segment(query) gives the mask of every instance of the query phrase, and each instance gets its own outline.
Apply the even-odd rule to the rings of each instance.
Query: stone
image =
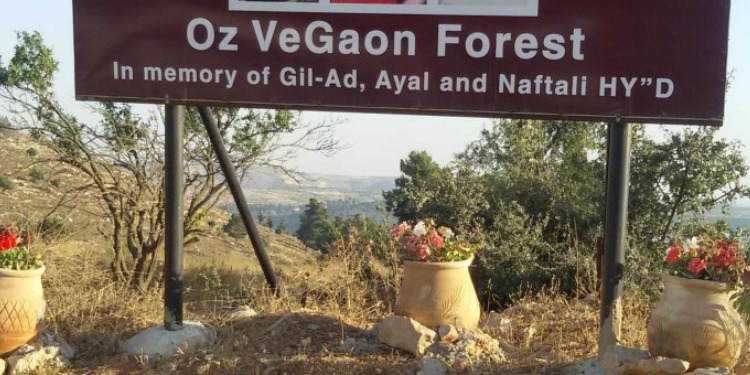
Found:
[[[697,369],[691,372],[684,374],[687,375],[730,375],[734,373],[726,367],[721,366],[723,367],[701,368]],[[735,372],[739,373],[738,371]]]
[[[421,375],[447,375],[449,367],[446,363],[439,359],[433,358],[424,358],[419,363]]]
[[[216,332],[212,327],[204,325],[199,322],[184,322],[182,330],[176,331],[170,331],[165,329],[163,325],[152,327],[139,333],[122,343],[119,350],[125,354],[136,355],[169,357],[173,356],[179,351],[185,353],[203,347],[212,345],[216,338]]]
[[[42,332],[33,340],[28,344],[24,345],[15,351],[7,358],[7,365],[10,369],[12,374],[21,374],[33,372],[37,369],[44,366],[57,367],[67,366],[74,357],[76,353],[76,349],[65,341],[61,336],[51,332]],[[3,361],[3,368],[6,364],[5,361]]]
[[[508,318],[503,318],[501,314],[493,311],[489,313],[487,317],[479,326],[481,330],[487,331],[491,331],[498,330],[503,333],[508,333],[511,328],[511,322]]]
[[[599,361],[599,358],[592,358],[567,367],[561,371],[561,375],[599,375],[603,374]],[[617,358],[617,362],[621,365],[628,364],[637,361],[650,358],[649,353],[644,350],[626,347],[618,345],[615,348],[615,353]]]
[[[253,309],[246,305],[242,305],[244,306],[239,306],[233,309],[226,315],[229,320],[238,320],[245,319],[257,316],[257,312]]]
[[[455,327],[451,325],[443,325],[438,328],[438,333],[440,340],[440,342],[445,343],[452,343],[456,342],[459,338],[459,334]]]
[[[457,329],[459,336],[457,341],[453,344],[438,342],[428,348],[428,352],[443,359],[456,371],[460,371],[469,364],[479,362],[491,364],[498,364],[505,361],[505,354],[500,347],[499,341],[484,333],[459,328]]]
[[[668,358],[659,356],[654,358],[639,360],[617,368],[617,375],[680,375],[686,372],[690,366],[689,362],[680,359],[672,358]]]
[[[426,350],[435,340],[437,333],[433,331],[410,318],[394,315],[386,318],[377,325],[378,340],[385,344],[420,356],[424,354]]]

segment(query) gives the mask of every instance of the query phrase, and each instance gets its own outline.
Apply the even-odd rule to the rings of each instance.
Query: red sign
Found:
[[[730,0],[633,0],[629,1],[565,0],[324,0],[297,2],[222,0],[136,0],[124,1],[74,0],[76,95],[78,99],[288,108],[561,119],[602,120],[622,119],[639,122],[721,125],[723,118]]]

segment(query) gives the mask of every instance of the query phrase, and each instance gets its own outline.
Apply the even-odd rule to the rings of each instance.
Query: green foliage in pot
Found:
[[[0,226],[0,268],[16,270],[28,270],[41,268],[43,264],[39,255],[31,255],[29,252],[29,245],[34,242],[34,236],[29,233],[19,233],[17,229],[11,224],[8,224]]]

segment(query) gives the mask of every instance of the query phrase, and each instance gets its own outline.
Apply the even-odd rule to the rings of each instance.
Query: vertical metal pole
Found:
[[[215,120],[211,111],[208,107],[199,106],[199,112],[208,134],[211,142],[220,164],[241,217],[254,249],[256,256],[259,261],[265,277],[268,283],[276,295],[278,295],[277,281],[275,273],[269,258],[265,250],[262,239],[258,231],[241,188],[241,186],[223,142]]]
[[[622,316],[622,282],[624,266],[624,248],[626,244],[628,192],[630,173],[631,126],[627,122],[619,120],[609,124],[608,141],[606,198],[604,232],[604,250],[602,258],[602,277],[600,323],[599,352],[600,363],[605,373],[610,373],[617,364],[615,348],[620,337]]]
[[[166,104],[165,109],[165,200],[166,205],[165,252],[165,305],[164,326],[166,330],[174,331],[182,329],[183,317],[182,285],[183,253],[183,189],[184,185],[183,144],[184,112],[184,106]]]

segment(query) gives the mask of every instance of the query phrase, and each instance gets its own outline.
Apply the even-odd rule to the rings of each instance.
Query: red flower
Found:
[[[694,259],[690,261],[687,265],[687,269],[697,275],[706,268],[707,262],[706,260],[699,258],[694,258]]]
[[[3,251],[11,249],[17,246],[17,238],[15,234],[9,233],[7,234],[0,234],[0,251]]]
[[[666,258],[666,263],[671,264],[676,263],[679,258],[681,253],[681,249],[677,246],[673,246],[668,250]]]
[[[735,258],[737,254],[738,249],[736,244],[730,242],[725,240],[719,240],[716,245],[717,248],[714,252],[712,258],[715,263],[720,266],[725,267],[729,266],[735,262]]]

